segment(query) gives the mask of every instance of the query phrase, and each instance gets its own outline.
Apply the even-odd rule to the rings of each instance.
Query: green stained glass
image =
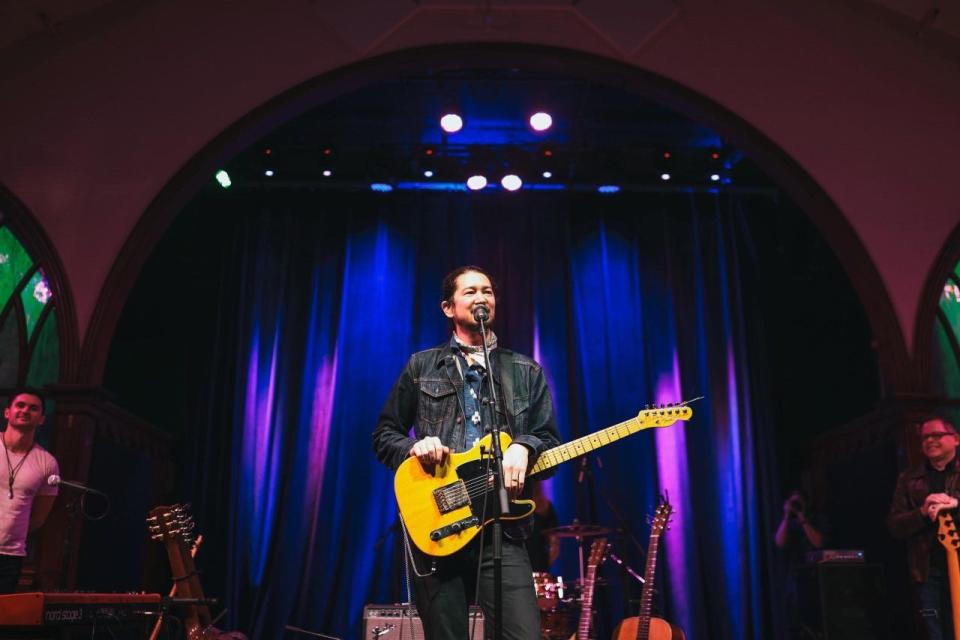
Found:
[[[23,278],[33,266],[33,262],[25,249],[8,228],[0,226],[0,313],[7,305],[8,301]]]
[[[934,331],[933,378],[934,386],[939,392],[948,397],[960,398],[960,363],[952,345],[960,343],[960,274],[960,263],[954,270],[955,278],[947,280],[944,284],[939,301],[939,307],[943,317],[936,319]]]
[[[21,292],[20,296],[24,311],[27,330],[27,341],[31,339],[34,330],[44,308],[52,296],[49,286],[42,269],[38,269]]]
[[[29,363],[26,381],[27,385],[41,388],[58,380],[59,374],[59,345],[56,316],[55,311],[51,311],[44,320],[39,332]]]
[[[12,309],[5,316],[0,327],[0,386],[9,387],[18,386],[18,378],[21,338],[19,334],[19,324],[16,309]]]

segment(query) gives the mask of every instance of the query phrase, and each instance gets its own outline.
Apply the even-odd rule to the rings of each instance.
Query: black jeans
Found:
[[[942,568],[931,566],[927,582],[919,583],[920,616],[926,628],[929,640],[950,640],[954,638],[948,575]]]
[[[13,556],[0,554],[0,594],[10,594],[15,592],[19,579],[24,558],[20,556]]]
[[[466,547],[450,557],[436,559],[436,572],[423,578],[413,577],[417,608],[423,623],[425,640],[479,640],[479,623],[475,629],[467,621],[467,607],[474,603],[478,557],[480,553],[479,536]],[[540,640],[540,617],[529,558],[524,545],[504,539],[502,568],[503,588],[503,637],[508,640]],[[486,532],[480,567],[481,575],[479,601],[485,617],[485,637],[492,638],[494,624],[493,548],[490,539],[492,528]],[[430,560],[418,554],[417,563],[421,571],[430,567]]]

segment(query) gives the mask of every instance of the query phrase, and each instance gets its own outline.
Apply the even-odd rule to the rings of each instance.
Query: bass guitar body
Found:
[[[648,640],[685,640],[685,634],[681,628],[657,617],[650,617],[649,626]],[[613,635],[613,640],[636,640],[638,633],[639,617],[635,616],[623,620],[615,629]]]
[[[465,547],[493,517],[498,506],[496,493],[490,490],[499,483],[490,460],[492,436],[488,434],[474,448],[462,453],[452,453],[444,464],[425,467],[413,456],[405,460],[395,473],[394,486],[398,506],[410,539],[419,549],[432,556],[448,556]],[[503,520],[519,520],[530,515],[536,506],[532,500],[513,500],[510,505],[511,513]],[[506,433],[500,433],[501,450],[505,452],[512,440]]]

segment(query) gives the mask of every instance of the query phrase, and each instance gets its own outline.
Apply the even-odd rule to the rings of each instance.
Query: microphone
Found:
[[[480,303],[475,306],[472,311],[474,318],[477,322],[487,322],[489,319],[489,309],[484,303]]]
[[[95,489],[93,489],[82,484],[70,481],[63,480],[58,474],[52,474],[47,479],[47,484],[53,486],[63,486],[68,487],[85,492],[93,493],[98,495],[105,496],[105,494]]]

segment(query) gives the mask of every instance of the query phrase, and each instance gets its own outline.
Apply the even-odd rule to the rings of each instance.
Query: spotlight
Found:
[[[322,175],[325,177],[329,177],[332,175],[332,171],[328,169],[327,170],[323,170]]]
[[[548,179],[552,178],[553,176],[552,172],[550,171],[544,171],[542,174],[543,178]]]
[[[484,176],[480,175],[476,175],[469,177],[466,183],[468,188],[471,190],[476,191],[484,189],[487,185],[487,180]]]
[[[501,186],[506,190],[512,192],[519,190],[522,186],[522,181],[519,176],[512,174],[508,174],[501,179]]]
[[[535,131],[542,132],[548,130],[552,125],[552,117],[547,112],[537,112],[530,117],[529,121],[530,125]]]
[[[711,153],[711,159],[715,160],[719,160],[720,159],[720,155],[718,152],[715,152]]]
[[[268,177],[273,177],[274,175],[274,171],[269,169],[267,170],[265,170],[264,175]]]
[[[264,150],[264,154],[268,156],[272,155],[273,150],[271,149],[273,148],[265,148]]]
[[[428,178],[432,178],[434,176],[434,172],[431,170],[425,170],[423,173],[424,177]]]
[[[602,194],[611,194],[616,193],[620,191],[620,187],[616,185],[602,185],[597,188],[598,192]]]
[[[672,156],[671,152],[667,151],[666,150],[663,154],[663,158],[666,159],[670,159]]]
[[[215,174],[215,178],[220,185],[223,189],[229,188],[232,184],[231,180],[228,173],[224,170],[220,170]]]
[[[372,183],[370,186],[371,190],[375,192],[384,193],[390,192],[394,189],[390,184],[382,183]]]
[[[461,130],[463,126],[463,119],[458,115],[454,113],[448,113],[441,118],[440,122],[442,129],[448,133],[455,133]]]
[[[664,173],[660,175],[662,181],[668,181],[671,179],[671,175],[668,173]]]
[[[323,155],[328,157],[332,155],[333,153],[333,149],[328,147],[323,149]]]
[[[711,174],[710,179],[711,181],[716,182],[720,180],[720,178],[719,174],[713,173],[715,174]]]

